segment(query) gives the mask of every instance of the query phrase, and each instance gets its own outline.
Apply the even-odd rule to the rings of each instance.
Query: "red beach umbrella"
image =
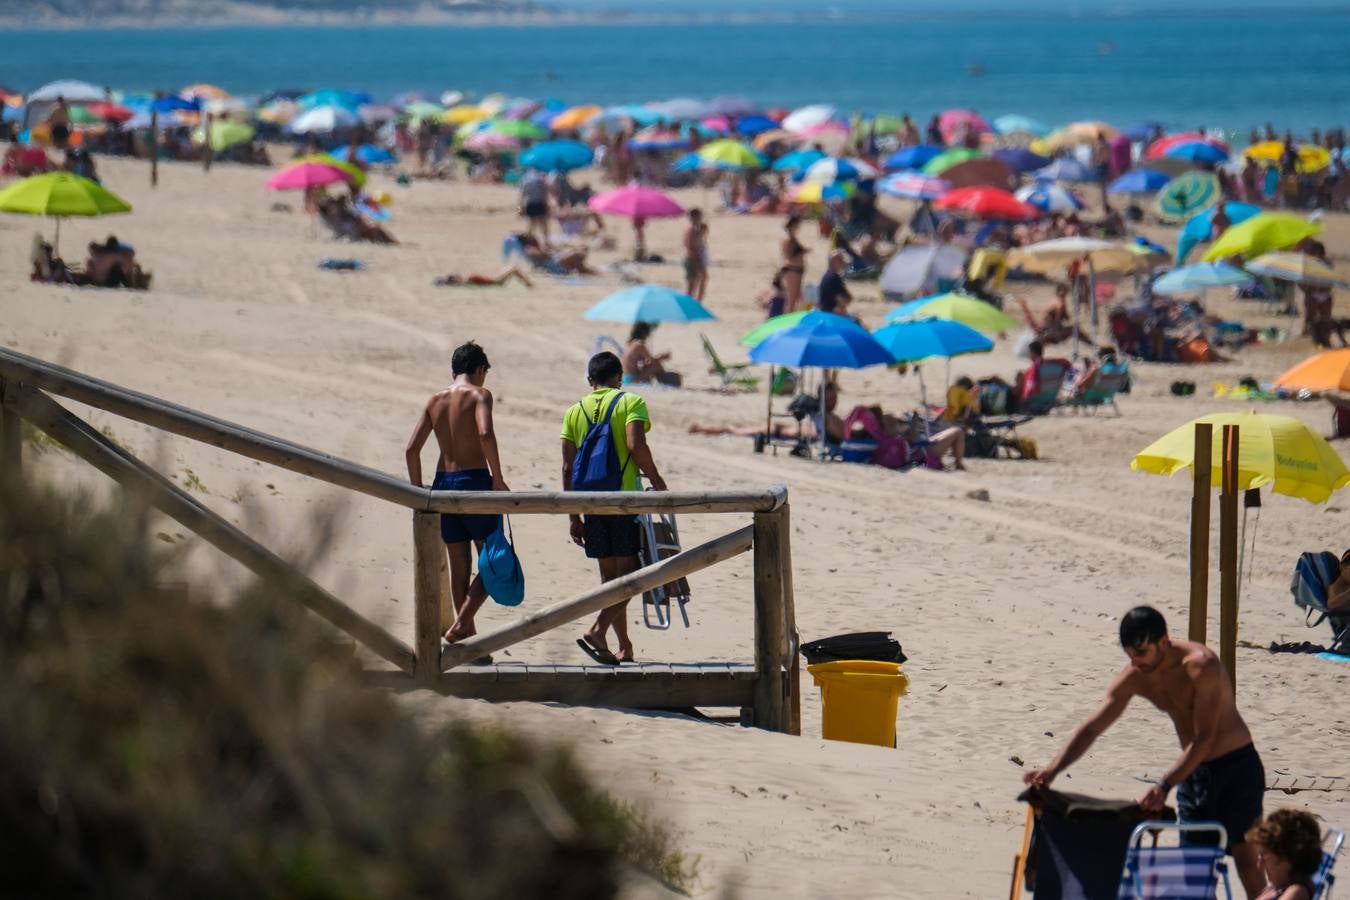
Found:
[[[86,107],[89,112],[100,119],[107,121],[123,122],[133,117],[133,111],[125,106],[108,102],[91,103]]]
[[[1037,218],[1041,213],[1036,208],[1019,200],[1007,190],[986,186],[976,186],[954,189],[943,195],[936,203],[936,208],[960,212],[986,219],[1005,220],[1024,220]]]
[[[1164,156],[1167,150],[1176,145],[1187,143],[1207,143],[1219,148],[1226,153],[1230,153],[1230,148],[1222,141],[1193,131],[1168,135],[1158,139],[1149,145],[1144,154],[1145,158],[1151,159]]]

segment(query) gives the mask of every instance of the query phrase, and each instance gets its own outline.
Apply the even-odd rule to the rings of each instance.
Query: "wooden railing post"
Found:
[[[22,473],[22,432],[21,419],[15,409],[6,409],[4,402],[6,389],[12,390],[11,383],[0,378],[0,478],[20,478]]]
[[[440,536],[440,518],[438,514],[414,512],[414,626],[415,678],[419,683],[432,684],[438,679],[441,669],[441,636],[450,625],[451,612],[446,553]]]
[[[788,541],[785,511],[781,508],[773,512],[755,514],[753,526],[754,626],[756,681],[754,696],[754,725],[768,730],[786,732],[790,730],[783,668],[790,662],[787,658],[788,630],[784,570],[782,564],[783,551]]]
[[[1193,494],[1191,507],[1190,538],[1190,603],[1188,637],[1190,641],[1205,644],[1207,636],[1207,613],[1212,465],[1212,448],[1213,426],[1207,422],[1195,425],[1193,467]]]
[[[779,510],[781,544],[779,555],[779,567],[781,574],[785,616],[785,634],[788,640],[787,681],[786,732],[793,735],[801,735],[800,712],[800,638],[796,628],[795,615],[795,600],[791,551],[791,529],[789,504],[785,502]]]
[[[1235,425],[1225,425],[1223,431],[1222,483],[1220,502],[1220,659],[1228,673],[1232,687],[1236,690],[1236,645],[1238,630],[1238,585],[1239,581],[1238,562],[1238,512],[1239,490],[1238,485],[1240,429]]]

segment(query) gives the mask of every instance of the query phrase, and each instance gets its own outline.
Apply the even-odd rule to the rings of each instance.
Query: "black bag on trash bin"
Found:
[[[903,663],[907,660],[898,642],[891,638],[891,633],[877,631],[846,634],[817,640],[802,645],[800,651],[805,657],[809,665],[845,660],[862,660]]]

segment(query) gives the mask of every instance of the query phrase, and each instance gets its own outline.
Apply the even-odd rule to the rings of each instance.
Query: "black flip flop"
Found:
[[[581,649],[598,664],[610,666],[618,666],[619,662],[612,652],[607,649],[600,649],[593,646],[583,638],[578,638],[576,642]]]

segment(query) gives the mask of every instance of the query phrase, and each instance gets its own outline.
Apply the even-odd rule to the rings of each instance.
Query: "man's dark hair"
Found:
[[[654,326],[650,323],[639,321],[634,323],[630,331],[630,340],[636,341],[645,340],[651,335]]]
[[[974,382],[967,376],[962,376],[957,379],[955,383],[960,387],[967,390],[970,390],[974,388]]]
[[[702,210],[696,207],[692,208],[688,211],[688,217],[691,219],[698,218],[702,218]]]
[[[595,385],[605,385],[617,378],[622,376],[622,364],[618,356],[611,352],[605,351],[594,355],[589,361],[587,370],[589,381]]]
[[[1149,606],[1138,606],[1128,611],[1121,619],[1119,634],[1121,646],[1126,649],[1138,649],[1147,644],[1156,642],[1167,635],[1167,626],[1163,614]]]
[[[452,356],[452,374],[456,376],[463,374],[471,374],[482,368],[491,367],[483,348],[473,341],[469,341],[457,347]]]
[[[1044,350],[1043,344],[1039,341],[1032,341],[1029,345],[1029,354],[1033,356],[1043,356]]]

